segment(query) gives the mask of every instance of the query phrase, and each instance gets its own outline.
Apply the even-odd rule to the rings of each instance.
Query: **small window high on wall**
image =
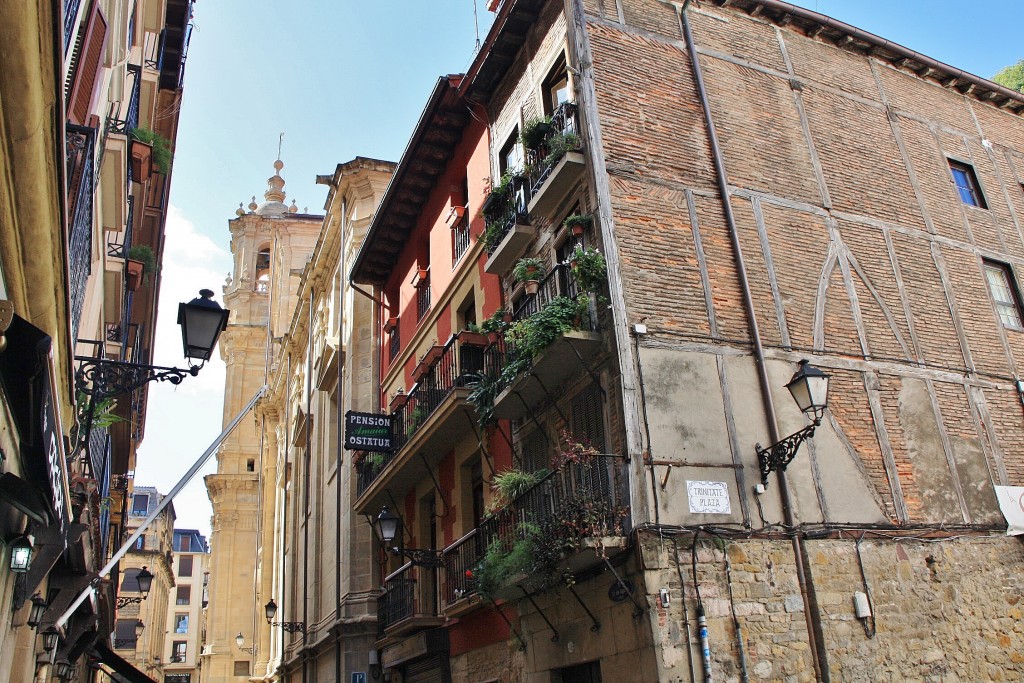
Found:
[[[1024,328],[1020,296],[1012,269],[1008,264],[990,260],[984,260],[984,269],[987,283],[996,311],[1003,326],[1016,329]]]
[[[569,81],[564,54],[552,68],[542,85],[543,106],[545,114],[550,116],[561,104],[569,100]]]

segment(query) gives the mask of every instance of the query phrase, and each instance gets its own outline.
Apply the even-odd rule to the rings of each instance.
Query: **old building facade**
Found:
[[[161,661],[165,662],[163,674],[163,683],[195,683],[200,680],[201,648],[204,641],[205,625],[206,593],[208,577],[209,548],[205,538],[197,529],[174,529],[172,565],[174,585],[168,597],[167,621],[165,625],[166,637]]]
[[[0,317],[7,341],[0,359],[4,408],[0,431],[4,455],[0,521],[4,538],[23,533],[35,541],[32,564],[27,572],[0,579],[5,618],[0,621],[0,680],[25,681],[54,675],[59,663],[66,679],[86,679],[90,662],[130,677],[143,675],[110,650],[117,612],[118,567],[102,578],[97,573],[122,543],[136,449],[144,435],[147,390],[135,387],[89,403],[98,385],[95,374],[82,374],[99,359],[144,365],[151,362],[171,158],[154,159],[153,148],[174,145],[192,13],[192,0],[77,0],[35,3],[4,2],[5,32],[0,89],[4,176],[0,215]],[[26,626],[33,595],[47,606],[37,627]],[[60,631],[56,647],[47,653],[39,634],[51,627]],[[94,599],[75,602],[86,588]]]
[[[854,680],[952,675],[979,680],[1019,679],[1022,544],[1006,535],[996,487],[1023,485],[1017,445],[1024,431],[1018,363],[1022,315],[1017,274],[1022,264],[1024,96],[829,18],[777,0],[670,3],[648,0],[494,1],[495,24],[466,76],[441,79],[425,110],[351,273],[380,298],[380,409],[392,416],[394,451],[354,454],[353,510],[374,519],[386,508],[401,521],[395,540],[379,544],[378,663],[391,680],[513,681],[688,680],[719,678]],[[762,468],[756,444],[774,444],[812,425],[783,389],[804,359],[830,376],[828,407],[795,455]],[[466,262],[455,256],[462,228],[472,236]]]

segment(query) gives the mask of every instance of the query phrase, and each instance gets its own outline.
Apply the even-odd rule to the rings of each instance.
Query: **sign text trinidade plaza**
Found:
[[[389,452],[394,450],[392,416],[382,414],[347,411],[345,417],[345,448],[352,450],[361,450],[377,452]]]

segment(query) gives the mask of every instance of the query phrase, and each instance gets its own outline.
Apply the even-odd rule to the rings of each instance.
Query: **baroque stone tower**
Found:
[[[227,367],[223,419],[225,425],[239,413],[266,382],[269,358],[274,356],[271,346],[286,331],[297,301],[294,295],[299,276],[316,243],[324,216],[299,213],[294,201],[286,207],[281,161],[277,159],[264,196],[266,200],[257,206],[254,196],[247,213],[240,205],[229,225],[234,266],[223,288],[225,305],[233,313],[219,344]],[[254,634],[256,620],[263,620],[263,614],[255,614],[259,545],[262,524],[273,523],[273,517],[261,519],[259,476],[264,469],[264,452],[260,437],[260,421],[269,417],[257,410],[255,419],[245,418],[217,452],[217,473],[205,477],[213,512],[207,634],[202,667],[203,682],[231,680],[235,676],[250,676],[261,653],[241,650],[235,643],[236,633]]]

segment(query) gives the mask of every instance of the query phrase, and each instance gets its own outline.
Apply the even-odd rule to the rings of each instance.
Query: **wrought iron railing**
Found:
[[[484,203],[483,212],[487,229],[487,246],[488,254],[492,254],[505,236],[509,233],[516,224],[524,225],[529,224],[529,217],[527,207],[530,197],[530,184],[528,179],[522,176],[515,176],[510,181],[508,189],[504,192],[492,192]]]
[[[431,294],[430,275],[428,270],[425,276],[421,279],[417,285],[417,320],[421,320],[430,309],[431,303]]]
[[[84,305],[86,284],[91,271],[92,226],[95,176],[94,169],[94,153],[96,129],[67,123],[66,154],[68,203],[70,220],[69,229],[69,263],[71,306],[71,327],[72,339],[76,339],[81,315]]]
[[[468,387],[481,374],[500,373],[501,354],[498,346],[484,346],[467,342],[461,333],[452,337],[443,348],[436,362],[410,391],[404,404],[392,412],[395,450],[374,458],[364,458],[357,466],[357,495],[361,495],[398,455],[406,444],[445,400],[455,388]]]
[[[137,645],[138,640],[133,638],[132,639],[122,638],[115,638],[113,642],[115,649],[135,649]]]
[[[128,92],[128,101],[110,102],[107,118],[107,133],[126,135],[138,126],[139,116],[141,77],[141,67],[130,63],[127,67],[125,86]]]
[[[527,167],[529,171],[529,183],[531,195],[535,195],[547,180],[561,156],[553,157],[551,152],[557,149],[564,153],[568,147],[574,150],[580,149],[579,130],[577,118],[577,105],[572,102],[563,102],[552,114],[549,131],[545,135],[543,141],[535,148],[526,150]],[[568,136],[574,136],[574,145],[566,143],[573,139]]]
[[[470,224],[468,215],[464,215],[453,229],[453,265],[459,262],[468,249],[470,244]]]
[[[595,456],[583,462],[570,462],[550,473],[530,489],[443,551],[444,580],[441,591],[444,608],[476,591],[474,573],[492,543],[502,542],[510,545],[524,534],[525,523],[543,527],[544,523],[554,519],[567,519],[580,503],[593,501],[602,503],[588,513],[586,525],[608,530],[608,534],[629,535],[631,521],[624,513],[627,500],[625,489],[626,473],[625,466],[605,457]]]
[[[401,347],[401,341],[399,329],[397,326],[389,333],[389,361],[394,361],[399,355]]]
[[[81,3],[81,0],[66,0],[64,10],[64,46],[65,52],[70,51],[70,46],[75,33],[76,20]]]
[[[127,214],[124,230],[117,232],[107,232],[107,256],[125,259],[132,245],[132,229],[134,209],[134,197],[130,195],[127,198]]]
[[[582,292],[567,264],[559,263],[541,280],[536,294],[524,296],[513,311],[513,319],[518,320],[525,319],[536,313],[556,297],[561,296],[575,298]]]
[[[429,618],[438,616],[437,582],[437,569],[417,566],[409,562],[385,579],[383,592],[378,599],[378,622],[379,636],[383,636],[387,629],[397,624],[412,618]]]
[[[166,34],[166,28],[157,33],[151,32],[146,32],[144,38],[144,52],[143,63],[145,68],[158,71],[162,69],[162,64]]]

